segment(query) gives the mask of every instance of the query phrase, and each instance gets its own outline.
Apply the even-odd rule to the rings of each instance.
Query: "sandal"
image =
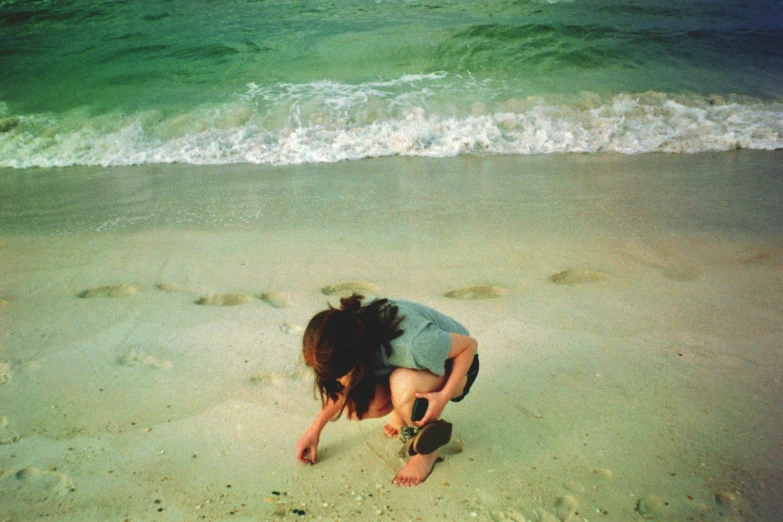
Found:
[[[405,451],[410,457],[419,454],[426,455],[433,452],[450,441],[452,433],[452,424],[442,419],[421,428],[416,435],[406,442]]]

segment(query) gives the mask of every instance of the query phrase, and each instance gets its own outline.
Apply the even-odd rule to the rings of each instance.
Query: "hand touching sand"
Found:
[[[311,430],[307,430],[299,440],[297,443],[297,457],[301,462],[309,464],[316,464],[317,450],[320,434]]]

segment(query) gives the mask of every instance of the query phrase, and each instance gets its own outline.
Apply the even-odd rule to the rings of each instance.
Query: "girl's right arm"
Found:
[[[310,426],[297,443],[297,458],[302,462],[310,464],[316,464],[317,448],[321,432],[325,426],[340,410],[344,405],[344,400],[334,401],[329,399]]]

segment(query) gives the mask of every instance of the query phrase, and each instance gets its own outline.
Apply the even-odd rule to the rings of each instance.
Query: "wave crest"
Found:
[[[13,115],[0,103],[0,166],[17,168],[86,165],[108,166],[159,163],[217,164],[248,163],[278,165],[329,162],[395,155],[442,157],[464,154],[519,154],[611,152],[629,154],[653,152],[690,153],[738,149],[783,149],[783,103],[738,96],[674,95],[656,92],[603,96],[592,93],[569,96],[508,96],[508,90],[492,82],[438,73],[427,75],[410,75],[392,81],[351,84],[323,81],[304,84],[250,85],[233,103],[197,108],[181,114],[167,116],[157,111],[128,114],[93,115],[87,108],[63,114]]]

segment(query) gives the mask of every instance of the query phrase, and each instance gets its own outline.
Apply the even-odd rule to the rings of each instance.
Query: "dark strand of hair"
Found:
[[[316,373],[315,384],[319,391],[324,406],[328,399],[335,401],[343,399],[350,414],[354,414],[360,419],[366,414],[375,395],[376,379],[374,372],[375,359],[380,350],[384,349],[387,356],[391,354],[391,341],[404,333],[399,327],[405,316],[398,316],[398,308],[385,299],[377,299],[363,306],[361,295],[355,294],[341,299],[339,310],[331,306],[313,317],[308,325],[303,338],[303,353],[306,362]],[[351,378],[347,386],[343,386],[338,379],[350,373]]]

